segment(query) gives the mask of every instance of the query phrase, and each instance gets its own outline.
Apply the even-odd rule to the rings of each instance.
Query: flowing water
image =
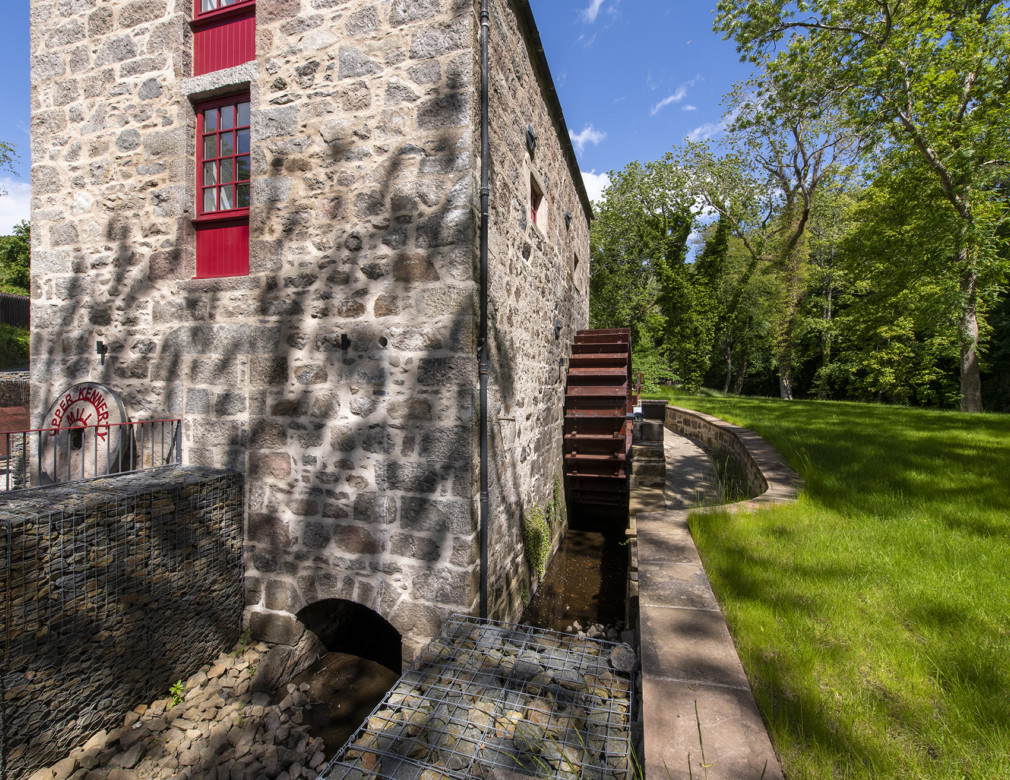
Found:
[[[558,551],[548,567],[543,581],[523,615],[521,622],[563,632],[576,621],[584,628],[595,623],[613,625],[625,620],[625,612],[628,556],[624,526],[620,523],[597,523],[580,527],[572,523]]]
[[[331,758],[362,723],[397,680],[399,675],[381,664],[360,657],[337,652],[328,652],[317,660],[314,664],[290,681],[296,685],[307,682],[310,688],[305,692],[313,706],[305,714],[305,721],[310,727],[310,736],[324,739],[326,757]],[[287,687],[283,687],[274,695],[280,699],[286,695]]]

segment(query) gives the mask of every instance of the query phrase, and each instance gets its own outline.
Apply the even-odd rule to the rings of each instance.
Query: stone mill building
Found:
[[[451,612],[478,613],[484,577],[490,618],[517,619],[531,588],[520,522],[534,504],[547,505],[562,474],[564,385],[573,334],[588,321],[589,203],[527,0],[487,0],[488,238],[482,241],[482,0],[31,0],[32,100],[32,423],[36,425],[63,388],[84,381],[105,383],[123,399],[131,419],[183,419],[183,464],[234,469],[244,474],[246,616],[255,635],[283,640],[302,611],[328,599],[369,609],[396,628],[411,656]],[[488,436],[487,565],[481,566],[481,432]],[[480,351],[485,316],[488,349],[487,414],[481,415]]]

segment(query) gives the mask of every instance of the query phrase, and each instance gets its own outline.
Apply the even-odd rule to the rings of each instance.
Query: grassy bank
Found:
[[[29,359],[29,330],[0,323],[0,369],[28,367]]]
[[[693,532],[789,778],[965,778],[1010,778],[1010,417],[851,404],[720,397],[676,396],[672,401],[754,429],[780,450],[806,481],[806,492],[798,504],[735,517],[720,515],[691,518]]]

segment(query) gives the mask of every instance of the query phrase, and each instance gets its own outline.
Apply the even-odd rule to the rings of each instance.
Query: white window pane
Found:
[[[217,8],[217,0],[202,0],[201,7],[201,12],[206,12]]]
[[[243,102],[238,104],[237,109],[238,117],[237,126],[250,126],[250,102]]]
[[[218,183],[217,178],[216,164],[212,162],[208,163],[204,163],[203,170],[203,185],[213,185]]]
[[[232,186],[220,187],[220,210],[227,210],[233,208],[232,195]]]
[[[237,186],[237,206],[241,208],[248,208],[250,204],[249,201],[250,184],[242,184]]]
[[[214,188],[204,190],[203,198],[203,212],[212,212],[216,211],[215,192]]]

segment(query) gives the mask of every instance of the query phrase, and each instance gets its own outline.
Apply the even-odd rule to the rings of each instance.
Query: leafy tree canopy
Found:
[[[12,235],[0,236],[0,292],[24,295],[28,295],[30,286],[30,227],[28,221],[23,221],[14,227]]]

